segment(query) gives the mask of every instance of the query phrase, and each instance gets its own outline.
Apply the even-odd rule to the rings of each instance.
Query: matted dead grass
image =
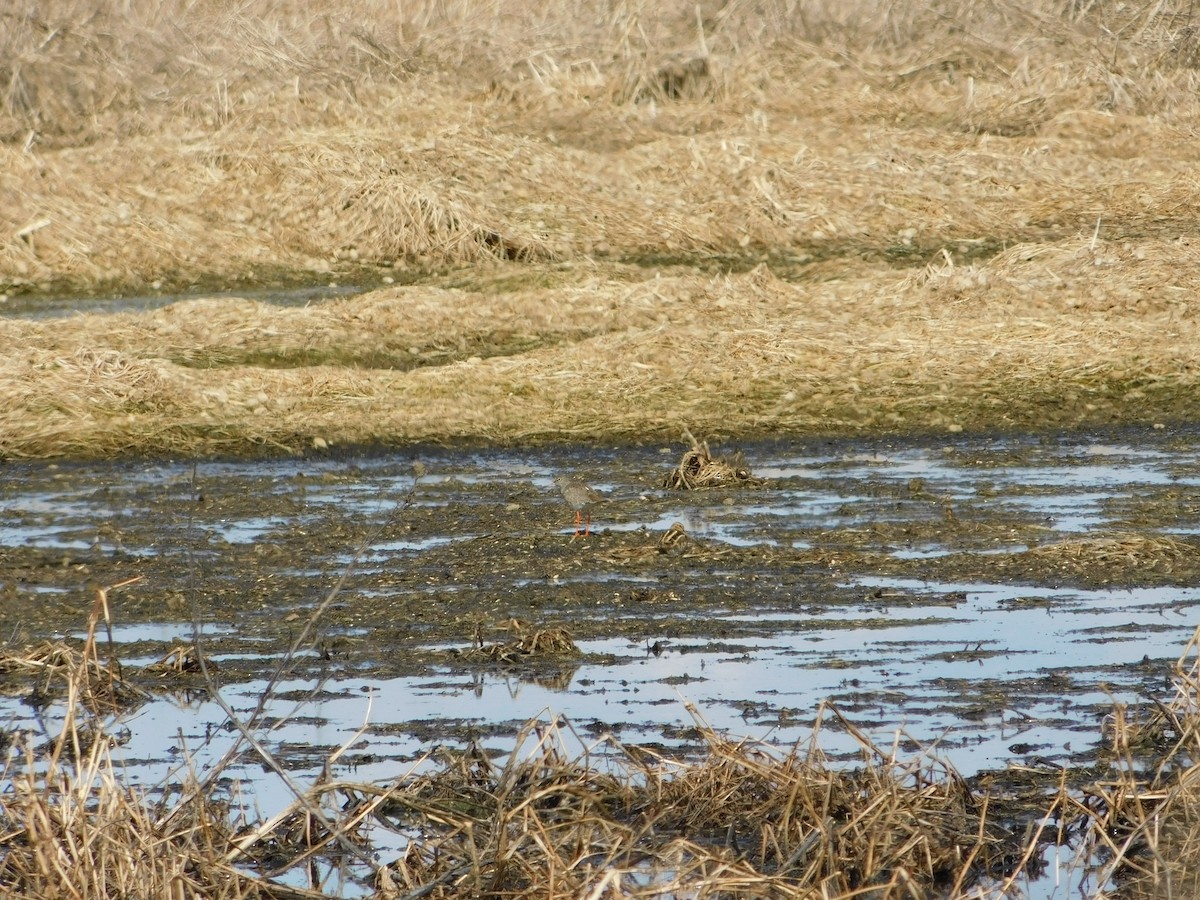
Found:
[[[97,589],[87,625],[87,635],[81,649],[62,641],[44,640],[35,646],[18,649],[0,648],[0,690],[13,686],[24,694],[31,705],[44,706],[65,695],[70,706],[77,706],[92,716],[100,717],[135,708],[150,698],[149,694],[126,678],[123,668],[115,657],[104,658],[98,636],[111,632],[108,603],[109,593],[141,580],[137,576],[110,587]],[[101,729],[93,723],[86,730],[95,737]],[[74,755],[79,757],[80,747],[76,741]]]
[[[247,300],[191,300],[164,311],[56,323],[4,320],[0,454],[11,456],[153,452],[250,452],[352,442],[676,438],[685,425],[710,435],[1151,423],[1195,416],[1197,262],[1193,124],[1200,110],[1197,30],[1183,1],[1146,6],[1046,2],[738,4],[387,4],[126,2],[94,8],[56,0],[0,18],[0,292],[143,290],[355,279],[420,283],[290,312]],[[695,274],[747,270],[760,262],[772,270],[724,278]]]
[[[5,766],[7,788],[0,796],[5,849],[0,858],[0,883],[8,895],[47,898],[133,896],[240,898],[318,898],[324,891],[288,884],[288,873],[310,870],[331,855],[354,864],[377,898],[502,896],[541,900],[571,897],[741,896],[793,898],[914,897],[1019,897],[1044,877],[1050,854],[1074,851],[1071,874],[1102,893],[1114,884],[1128,897],[1188,896],[1195,883],[1197,750],[1200,724],[1199,631],[1175,665],[1176,697],[1141,713],[1118,704],[1104,726],[1113,761],[1109,773],[1080,787],[1071,771],[1011,793],[968,782],[935,757],[900,758],[895,747],[876,746],[831,705],[819,708],[810,741],[789,750],[720,736],[690,707],[702,746],[686,759],[605,736],[583,753],[566,749],[589,744],[564,720],[529,723],[502,761],[471,745],[460,751],[437,750],[391,782],[359,782],[338,777],[338,759],[361,732],[329,756],[323,777],[302,790],[260,743],[253,749],[295,798],[268,818],[212,796],[212,788],[238,754],[231,752],[200,780],[186,772],[157,797],[124,782],[106,726],[109,710],[82,702],[94,677],[81,665],[66,668],[67,701],[59,732],[41,745],[22,736]],[[820,749],[820,732],[827,726],[845,730],[862,745],[858,766],[831,766]],[[97,658],[97,626],[107,621],[102,590],[90,620],[82,657]],[[383,828],[401,849],[384,858],[373,849],[372,830]],[[261,708],[237,729],[250,736]],[[540,635],[522,623],[509,623],[514,632]]]
[[[0,857],[0,884],[9,896],[97,898],[115,896],[243,898],[316,898],[324,891],[288,885],[286,876],[335,853],[374,883],[375,898],[515,896],[538,900],[572,897],[755,896],[848,898],[860,896],[1012,896],[1010,889],[1040,869],[1036,854],[1054,835],[1036,804],[977,793],[950,768],[931,760],[904,761],[868,741],[834,709],[819,711],[863,741],[863,764],[848,772],[829,767],[816,745],[785,751],[721,738],[691,709],[707,750],[696,759],[675,759],[607,737],[591,752],[573,756],[566,750],[582,740],[564,720],[528,724],[502,765],[472,745],[463,752],[439,750],[390,783],[356,782],[335,777],[338,749],[326,762],[326,776],[301,791],[259,743],[253,748],[296,798],[267,819],[211,795],[233,753],[198,780],[192,772],[154,797],[124,782],[101,717],[76,701],[87,678],[75,668],[61,731],[46,746],[23,741],[20,754],[10,756],[0,806],[6,849]],[[371,828],[391,830],[403,851],[389,860],[372,850]],[[550,632],[512,627],[544,644]],[[570,637],[552,634],[553,653],[562,652]],[[1057,809],[1063,797],[1053,792],[1037,800]],[[505,657],[480,653],[481,661],[505,665]],[[93,630],[84,654],[96,653]],[[247,734],[254,722],[237,723]]]
[[[1086,836],[1099,871],[1097,885],[1115,884],[1120,896],[1138,900],[1153,898],[1194,896],[1200,885],[1195,861],[1200,850],[1200,630],[1185,647],[1175,666],[1173,698],[1142,709],[1118,705],[1106,722],[1106,733],[1115,761],[1113,776],[1090,785],[1079,804],[1091,821]]]
[[[511,635],[507,640],[488,643],[484,640],[482,626],[477,626],[472,646],[465,651],[453,650],[455,655],[470,661],[485,661],[507,665],[567,657],[576,657],[580,655],[580,651],[568,630],[560,625],[540,628],[518,619],[512,619],[502,627]]]
[[[700,490],[714,488],[761,486],[764,482],[752,474],[744,458],[739,453],[729,458],[713,456],[706,441],[697,441],[691,433],[685,429],[685,435],[693,446],[683,454],[679,463],[663,478],[662,485],[666,489],[687,490]]]
[[[798,286],[778,279],[766,267],[738,276],[682,275],[632,283],[592,277],[584,285],[501,293],[408,286],[296,310],[240,299],[195,299],[150,313],[95,314],[60,320],[0,320],[0,340],[17,349],[0,363],[0,453],[6,456],[107,455],[131,451],[185,453],[302,451],[315,445],[463,440],[521,442],[567,439],[677,440],[685,428],[712,436],[915,429],[942,431],[1130,422],[1150,425],[1191,416],[1200,368],[1200,330],[1186,296],[1200,269],[1179,265],[1192,249],[1173,240],[1115,246],[1082,238],[1045,249],[1017,249],[987,262],[960,266],[948,259],[917,274],[863,275]],[[1056,276],[1072,286],[1068,293],[1041,284]],[[1125,266],[1095,265],[1109,257],[1129,259]]]
[[[335,777],[336,750],[323,777],[274,815],[261,819],[208,793],[220,767],[201,783],[187,777],[156,799],[124,783],[101,718],[73,699],[59,735],[44,745],[22,742],[19,756],[10,757],[0,811],[6,834],[0,881],[11,896],[102,897],[114,895],[315,898],[325,893],[286,884],[286,875],[334,853],[351,855],[381,900],[402,896],[471,897],[497,895],[543,900],[568,897],[732,896],[822,898],[939,896],[947,899],[1022,896],[1041,878],[1061,877],[1045,871],[1049,855],[1075,856],[1068,869],[1086,885],[1117,885],[1126,897],[1188,896],[1195,883],[1197,706],[1196,637],[1176,665],[1176,697],[1143,713],[1118,704],[1104,726],[1114,761],[1109,774],[1077,788],[1077,772],[1011,794],[985,789],[933,758],[901,759],[894,748],[876,746],[832,706],[819,710],[810,743],[786,750],[716,735],[692,707],[702,748],[687,759],[606,736],[581,756],[566,750],[582,740],[565,720],[529,723],[502,762],[471,745],[462,751],[439,750],[390,783],[366,783]],[[823,727],[842,728],[861,741],[863,757],[857,767],[830,766],[818,747]],[[389,859],[372,852],[371,828],[396,832],[403,849]],[[88,676],[76,667],[68,696],[80,699]],[[95,655],[94,630],[84,654]]]
[[[467,754],[435,776],[416,779],[395,795],[384,810],[428,816],[442,824],[380,872],[382,895],[418,890],[434,882],[446,882],[445,896],[460,896],[464,885],[490,884],[512,896],[726,896],[793,897],[907,896],[932,891],[947,897],[990,895],[1000,896],[1022,877],[1030,855],[1012,830],[989,818],[996,811],[954,774],[928,765],[899,763],[877,748],[869,748],[864,767],[850,774],[827,768],[818,752],[782,755],[755,745],[721,740],[699,720],[709,749],[701,762],[678,761],[633,746],[609,768],[563,755],[561,724],[537,729],[533,749],[521,748],[525,763],[498,768],[480,754]],[[1037,828],[1029,847],[1038,846],[1045,836]]]
[[[783,253],[796,258],[935,251],[944,243],[988,246],[1068,235],[1102,216],[1121,234],[1181,230],[1192,204],[1190,123],[1196,112],[1196,38],[1183,3],[1140,11],[1109,5],[917,2],[815,4],[800,10],[771,2],[617,6],[583,0],[562,4],[345,4],[131,2],[86,11],[62,0],[6,15],[0,38],[0,171],[0,278],[19,288],[46,284],[95,286],[308,277],[358,264],[382,266],[621,255]]]
[[[1060,575],[1092,580],[1113,577],[1129,577],[1138,572],[1147,578],[1152,575],[1169,577],[1176,573],[1182,578],[1193,569],[1199,547],[1190,541],[1159,535],[1115,534],[1103,537],[1070,539],[1036,547],[1015,555],[1005,563],[1001,563],[1001,569],[1032,569],[1049,570]]]

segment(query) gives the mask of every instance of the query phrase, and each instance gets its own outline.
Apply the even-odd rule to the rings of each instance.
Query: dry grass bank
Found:
[[[59,0],[0,15],[0,291],[148,290],[347,278],[422,282],[317,310],[283,312],[246,301],[201,301],[142,316],[91,316],[60,325],[7,321],[0,451],[10,456],[153,451],[213,452],[328,442],[677,436],[680,424],[727,433],[1014,427],[1192,418],[1196,382],[1194,125],[1199,111],[1197,27],[1183,2],[1136,7],[1103,3],[864,3],[496,4],[124,3],[100,8]],[[788,284],[766,274],[713,277],[764,262]],[[463,294],[442,289],[464,279],[480,288]]]
[[[688,427],[712,434],[850,433],[867,430],[1025,428],[1126,421],[1150,426],[1191,412],[1200,360],[1200,333],[1191,310],[1169,290],[1121,305],[1121,274],[1136,280],[1142,269],[1169,274],[1172,247],[1149,242],[1129,252],[1149,259],[1116,272],[1095,264],[1115,249],[1080,243],[1016,250],[974,267],[907,276],[845,278],[807,286],[784,283],[764,268],[735,277],[682,276],[632,284],[597,279],[575,286],[492,296],[433,288],[397,288],[304,309],[283,309],[248,300],[208,299],[183,302],[155,312],[78,316],[64,320],[0,322],[0,339],[14,348],[0,380],[0,452],[7,456],[106,455],[130,451],[204,453],[270,448],[299,451],[328,444],[406,440],[527,442],[560,439],[674,440]],[[1077,291],[1057,295],[1052,283],[1068,274]],[[1029,281],[1051,282],[1044,291],[1029,292]]]

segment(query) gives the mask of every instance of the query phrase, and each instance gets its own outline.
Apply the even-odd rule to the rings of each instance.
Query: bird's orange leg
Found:
[[[575,515],[575,529],[573,537],[578,537],[580,534],[580,526],[582,522],[582,514],[580,510],[576,510]]]
[[[589,510],[586,514],[586,520],[585,533],[584,531],[585,536],[590,536],[590,531],[591,515]]]

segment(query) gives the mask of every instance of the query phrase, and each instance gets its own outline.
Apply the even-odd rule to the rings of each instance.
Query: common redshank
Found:
[[[566,502],[575,511],[575,531],[573,537],[578,537],[580,533],[580,525],[584,526],[584,536],[590,535],[591,509],[593,504],[603,501],[604,497],[588,485],[580,478],[563,473],[555,477],[554,481]]]

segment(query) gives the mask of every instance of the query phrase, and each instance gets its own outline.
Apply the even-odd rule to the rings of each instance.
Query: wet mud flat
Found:
[[[242,874],[271,873],[323,896],[371,896],[380,884],[455,876],[461,868],[416,872],[409,863],[477,852],[444,842],[488,825],[492,805],[534,776],[568,784],[570,797],[587,785],[624,785],[595,803],[665,784],[653,771],[676,771],[677,799],[658,799],[645,836],[661,849],[634,858],[615,848],[603,878],[654,886],[703,868],[710,852],[669,838],[683,833],[705,778],[748,805],[736,814],[718,803],[703,839],[719,855],[776,812],[757,806],[752,785],[763,774],[839,785],[875,809],[854,779],[882,778],[880,796],[897,796],[896,785],[938,783],[937,795],[900,790],[911,801],[933,800],[937,810],[879,824],[878,837],[902,823],[959,817],[987,797],[988,861],[971,855],[958,877],[1001,886],[1021,877],[1033,897],[1063,885],[1102,890],[1112,878],[1103,855],[1079,868],[1062,818],[1055,844],[1036,825],[1051,799],[1090,787],[1133,764],[1120,703],[1166,711],[1183,667],[1173,666],[1196,629],[1195,515],[1200,493],[1195,430],[745,445],[738,460],[755,482],[695,492],[669,490],[664,477],[678,464],[680,448],[469,451],[419,448],[408,453],[231,462],[146,462],[6,465],[0,499],[0,706],[9,761],[33,748],[32,765],[57,765],[63,737],[91,754],[100,737],[130,789],[144,788],[167,806],[200,783],[216,829],[248,829],[265,837],[252,852],[239,840]],[[381,819],[361,836],[370,857],[315,852],[291,830],[297,790],[318,794],[330,776],[351,805],[378,794]],[[50,674],[97,653],[95,674],[71,688],[89,709],[107,689],[118,699],[104,719],[80,727],[61,680]],[[565,472],[584,477],[604,494],[592,509],[595,533],[579,537],[553,478]],[[938,845],[956,859],[984,825],[970,825]],[[763,867],[787,878],[809,838]],[[97,641],[85,640],[84,621],[95,621]],[[509,832],[503,801],[496,834]]]
[[[140,670],[197,639],[233,709],[250,711],[276,676],[262,738],[291,769],[317,771],[332,748],[363,729],[342,762],[363,777],[386,777],[437,748],[477,745],[502,754],[529,719],[566,723],[583,748],[611,740],[684,755],[700,741],[698,725],[783,746],[809,740],[824,700],[880,744],[940,755],[968,775],[1017,769],[1047,774],[1103,765],[1103,728],[1114,702],[1170,697],[1170,669],[1200,620],[1200,556],[1195,551],[1200,494],[1199,431],[1171,428],[1049,435],[761,444],[736,446],[761,485],[680,493],[661,486],[682,452],[679,447],[533,451],[416,449],[406,453],[253,461],[6,464],[0,486],[0,626],[10,648],[81,633],[98,588],[139,579],[107,594],[113,633],[101,629],[101,644],[153,698],[123,717],[124,751],[134,777],[153,782],[185,752],[201,764],[220,753],[226,721],[199,675]],[[0,703],[10,730],[44,729],[54,703],[31,698],[36,686],[9,676]],[[581,476],[606,496],[593,510],[593,534],[575,537],[572,513],[551,481],[562,471]],[[856,759],[862,747],[836,718],[826,717],[817,741],[832,758]]]

